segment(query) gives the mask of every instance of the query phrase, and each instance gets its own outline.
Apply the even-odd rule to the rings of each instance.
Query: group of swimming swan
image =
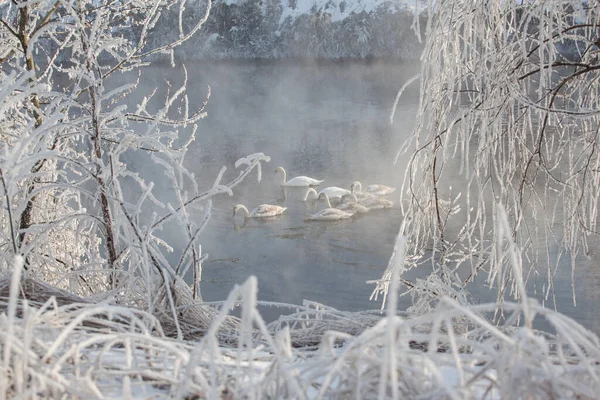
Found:
[[[364,192],[360,181],[353,181],[350,190],[338,187],[327,187],[318,192],[311,186],[319,186],[325,180],[319,180],[304,176],[298,176],[286,181],[286,173],[283,167],[278,167],[274,173],[282,172],[281,186],[294,187],[309,187],[302,200],[306,202],[311,194],[319,201],[325,200],[327,207],[314,214],[307,215],[304,219],[308,221],[321,220],[338,220],[350,218],[357,213],[365,213],[373,209],[392,208],[393,202],[381,197],[395,192],[395,188],[379,184],[369,185]],[[233,217],[239,209],[244,212],[246,218],[259,218],[272,217],[283,214],[288,208],[269,204],[262,204],[250,211],[243,204],[236,204],[233,209]],[[331,200],[339,201],[337,207],[332,207]]]

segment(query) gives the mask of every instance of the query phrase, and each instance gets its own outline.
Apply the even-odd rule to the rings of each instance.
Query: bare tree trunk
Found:
[[[113,229],[114,223],[111,212],[108,195],[109,191],[108,185],[102,175],[102,150],[100,126],[100,110],[101,106],[98,101],[98,95],[95,84],[95,78],[90,82],[89,91],[90,100],[91,104],[92,139],[93,153],[96,158],[96,165],[95,178],[100,188],[100,194],[101,210],[105,228],[105,236],[108,255],[108,265],[111,272],[109,278],[109,286],[114,289],[118,283],[116,272],[116,268],[117,256],[115,235]],[[87,54],[89,47],[85,36],[85,32],[82,31],[82,47],[85,55]],[[86,68],[91,75],[95,75],[94,70],[94,66],[88,57],[86,60]]]
[[[93,134],[92,139],[93,141],[94,153],[97,159],[96,179],[101,190],[100,195],[102,213],[105,226],[109,268],[111,269],[111,274],[109,279],[109,283],[113,289],[117,286],[116,266],[117,256],[113,227],[113,220],[111,214],[109,202],[107,194],[108,192],[108,186],[102,176],[102,170],[101,166],[102,160],[102,152],[100,131],[99,124],[99,106],[97,103],[97,95],[95,87],[92,85],[89,90],[92,108],[92,116]]]
[[[20,217],[18,243],[19,249],[24,244],[26,232],[32,223],[32,215],[36,196],[30,196],[36,186],[41,182],[37,174],[44,166],[46,159],[37,161],[31,171],[34,177],[28,186],[26,192],[27,204]],[[28,55],[29,39],[29,35],[27,31],[29,12],[28,6],[25,6],[20,9],[19,18],[19,23],[18,38],[21,44],[26,60],[26,69],[35,75],[35,63],[32,55]],[[31,99],[34,106],[33,112],[36,122],[35,127],[40,127],[43,121],[41,111],[39,99],[37,95],[33,95]],[[34,81],[36,77],[32,77],[29,81]],[[27,270],[28,261],[25,266]]]

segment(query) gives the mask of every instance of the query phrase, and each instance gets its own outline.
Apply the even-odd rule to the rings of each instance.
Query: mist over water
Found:
[[[418,84],[409,87],[399,103],[393,126],[389,122],[390,111],[398,89],[419,71],[419,65],[389,62],[300,63],[240,61],[236,62],[186,63],[191,110],[201,105],[210,84],[212,94],[206,109],[208,116],[199,123],[195,144],[186,158],[186,166],[195,173],[199,188],[208,189],[222,166],[228,167],[223,183],[239,175],[234,166],[235,161],[249,154],[263,152],[273,160],[263,165],[262,182],[257,182],[255,171],[235,189],[233,197],[222,195],[214,198],[211,219],[201,238],[203,252],[210,254],[203,266],[201,289],[204,301],[223,300],[235,284],[241,283],[251,274],[259,278],[259,300],[299,304],[306,298],[343,310],[378,309],[381,303],[368,301],[373,287],[364,282],[380,278],[387,264],[402,219],[397,204],[389,210],[376,210],[352,220],[336,222],[304,222],[305,214],[315,212],[324,206],[299,201],[306,189],[288,188],[284,194],[280,186],[281,176],[272,174],[277,166],[284,166],[289,177],[303,175],[326,180],[320,187],[336,186],[348,188],[353,180],[400,187],[407,160],[402,158],[396,166],[393,161],[399,146],[411,131],[417,109]],[[600,296],[600,273],[593,258],[580,260],[575,273],[577,307],[573,306],[570,260],[565,259],[555,276],[553,292],[560,310],[599,333],[597,301]],[[279,204],[289,208],[285,215],[267,221],[249,220],[245,223],[241,213],[232,219],[232,210],[235,204],[245,204],[250,210],[261,203]],[[148,69],[143,80],[151,89],[164,87],[167,79],[176,89],[184,80],[183,68],[155,66]],[[469,288],[475,302],[496,301],[495,290],[485,287],[486,275],[481,274]],[[548,275],[543,266],[530,273],[531,295],[543,301],[543,283]],[[261,309],[265,319],[272,320],[286,310],[276,308]],[[407,272],[406,279],[426,276],[430,270],[425,267]],[[405,309],[411,305],[409,297],[400,298],[399,309]],[[552,258],[558,250],[549,248],[549,254]],[[397,203],[398,195],[387,196]],[[165,93],[159,88],[158,99]],[[545,304],[552,307],[552,299]],[[160,178],[154,181],[160,187]]]
[[[401,165],[393,166],[393,159],[400,143],[410,131],[416,110],[417,87],[401,103],[394,126],[390,126],[389,115],[398,87],[418,71],[419,65],[394,63],[327,63],[323,64],[267,62],[212,63],[187,63],[189,92],[197,105],[202,101],[207,85],[211,86],[212,95],[207,107],[208,117],[201,121],[195,147],[187,156],[187,167],[196,174],[200,187],[211,185],[222,164],[228,167],[224,182],[238,175],[233,166],[238,158],[261,151],[273,159],[263,166],[263,179],[259,184],[254,173],[234,189],[234,195],[214,198],[211,221],[202,236],[203,250],[211,255],[203,265],[202,296],[207,301],[224,299],[234,284],[243,282],[251,274],[259,278],[259,300],[299,304],[306,298],[345,310],[377,309],[381,304],[368,301],[372,287],[364,282],[379,278],[387,264],[401,219],[399,209],[379,210],[354,220],[337,222],[304,222],[304,214],[317,212],[323,205],[301,202],[305,189],[287,188],[285,198],[280,185],[281,175],[274,175],[275,167],[284,166],[289,177],[304,175],[326,180],[320,187],[335,186],[349,188],[353,180],[399,186],[404,171]],[[244,204],[250,209],[262,203],[279,204],[288,207],[286,215],[270,221],[244,220],[241,213],[232,219],[233,205]],[[156,84],[167,77],[175,81],[172,68],[156,69]],[[266,318],[275,318],[282,310],[265,310]]]

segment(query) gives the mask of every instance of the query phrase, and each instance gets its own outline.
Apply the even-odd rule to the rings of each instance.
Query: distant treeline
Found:
[[[386,58],[413,59],[419,57],[421,46],[411,26],[414,21],[413,13],[410,9],[393,6],[391,2],[382,4],[372,12],[354,13],[339,21],[333,21],[329,13],[314,9],[308,14],[302,14],[295,18],[290,17],[280,20],[284,10],[281,0],[241,0],[236,3],[227,4],[222,1],[214,1],[207,21],[200,33],[177,49],[176,56],[183,59],[230,58],[315,58],[326,59],[349,58]],[[186,6],[183,28],[184,32],[202,18],[206,10],[204,1]],[[163,24],[155,26],[154,41],[174,40],[180,32],[176,25]],[[163,11],[174,14],[172,20],[176,21],[176,9]],[[295,1],[289,1],[289,7],[295,8]],[[425,27],[425,21],[421,20],[421,27]],[[339,7],[345,7],[343,1]]]

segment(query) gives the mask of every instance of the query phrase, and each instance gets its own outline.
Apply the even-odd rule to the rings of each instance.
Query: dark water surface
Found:
[[[259,282],[259,300],[299,304],[306,298],[343,310],[359,310],[379,308],[381,303],[368,301],[373,287],[364,282],[379,278],[387,265],[401,220],[400,209],[378,210],[353,220],[337,222],[303,222],[304,214],[319,210],[315,205],[299,202],[304,190],[288,189],[284,198],[279,183],[281,177],[273,174],[275,167],[284,166],[289,176],[304,175],[326,180],[320,187],[337,186],[348,188],[352,181],[359,180],[364,184],[379,183],[400,187],[406,161],[392,165],[397,150],[412,128],[417,108],[418,85],[409,88],[400,102],[393,126],[389,121],[390,110],[398,89],[418,71],[418,65],[395,63],[329,63],[325,64],[261,62],[223,63],[187,63],[189,91],[195,104],[200,104],[210,84],[212,95],[207,106],[208,117],[200,122],[195,144],[187,159],[187,167],[195,173],[201,188],[210,186],[222,165],[228,168],[224,182],[238,175],[232,164],[241,157],[258,152],[268,154],[273,160],[263,166],[263,181],[257,182],[255,172],[235,189],[232,198],[224,195],[214,199],[212,217],[201,239],[203,251],[210,254],[203,266],[202,296],[205,301],[223,300],[235,284],[242,283],[249,275],[257,275]],[[569,262],[559,268],[555,278],[555,294],[559,309],[595,331],[600,332],[598,301],[600,297],[600,266],[594,256],[579,262],[575,273],[577,308],[573,304],[571,273]],[[251,209],[262,203],[280,204],[289,208],[287,214],[269,221],[249,220],[245,224],[241,214],[232,219],[233,206],[241,203]],[[166,67],[154,69],[146,78],[156,79],[156,86],[161,86],[166,78],[181,81],[182,74]],[[477,301],[495,301],[495,291],[485,288],[483,275],[471,289]],[[263,316],[271,320],[282,312],[278,309],[264,309]],[[410,306],[410,298],[402,298],[400,309]],[[423,270],[410,272],[411,278],[428,273]],[[541,282],[546,278],[543,273],[531,279]],[[531,292],[542,301],[542,289]],[[397,196],[392,194],[389,199],[397,202]]]

